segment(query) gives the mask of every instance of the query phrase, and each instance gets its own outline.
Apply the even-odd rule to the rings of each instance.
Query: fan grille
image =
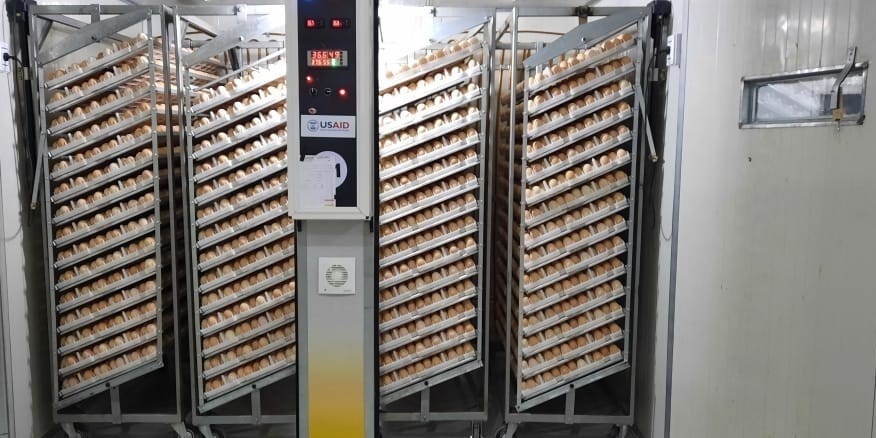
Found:
[[[326,280],[328,284],[335,288],[340,287],[346,284],[349,278],[349,273],[347,269],[343,266],[338,264],[333,264],[326,270],[325,274]]]

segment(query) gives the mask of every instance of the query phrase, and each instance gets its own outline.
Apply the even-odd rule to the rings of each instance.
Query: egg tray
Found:
[[[472,136],[451,144],[446,144],[447,139],[442,138],[444,147],[440,148],[421,156],[418,156],[413,159],[406,162],[397,164],[389,169],[382,169],[378,172],[380,181],[403,174],[425,164],[427,164],[455,153],[460,152],[480,143],[481,139],[479,135]]]
[[[588,364],[587,367],[579,368],[565,376],[547,382],[543,382],[535,388],[528,390],[520,390],[521,394],[524,400],[531,399],[556,387],[568,385],[575,380],[620,362],[624,359],[623,353],[618,353],[614,355],[604,357],[602,360]]]
[[[478,111],[478,113],[465,116],[458,120],[449,122],[441,127],[430,130],[424,134],[413,137],[403,142],[393,143],[392,145],[381,148],[378,151],[379,158],[386,158],[415,146],[434,139],[480,121],[483,115],[483,111]]]
[[[484,48],[484,43],[476,39],[473,44],[458,51],[447,54],[433,61],[425,63],[401,73],[394,75],[391,79],[385,78],[381,78],[378,93],[384,93],[400,85],[428,74],[438,69],[450,66],[468,57],[473,55]]]
[[[79,272],[78,266],[73,268],[77,273],[73,278],[67,281],[63,281],[55,283],[55,290],[60,292],[99,276],[120,268],[140,259],[145,258],[156,253],[160,245],[156,243],[157,244],[146,249],[141,249],[135,252],[125,254],[125,249],[122,247],[123,257],[108,263],[93,271],[84,272]]]
[[[615,95],[603,96],[598,90],[599,87],[609,84],[635,72],[635,65],[628,65],[609,73],[601,74],[595,79],[575,88],[570,88],[569,93],[564,93],[552,96],[547,100],[536,106],[526,108],[526,114],[531,117],[539,115],[561,104],[566,103],[574,99],[596,90],[597,97],[597,101],[590,105],[580,108],[576,113],[587,112],[591,112],[607,105],[606,100],[612,100],[612,103],[633,95],[634,90],[631,84],[626,87],[620,87],[619,97]]]
[[[265,314],[269,311],[288,303],[294,301],[296,297],[294,293],[288,293],[279,297],[268,300],[262,305],[254,307],[247,311],[238,313],[227,319],[220,320],[217,324],[204,328],[200,330],[202,337],[206,337],[217,333],[232,326],[246,321],[260,314]]]
[[[250,128],[239,134],[220,142],[214,142],[210,147],[194,151],[191,155],[193,160],[200,160],[216,154],[240,143],[245,140],[261,135],[270,130],[285,126],[287,119],[287,115],[281,115],[280,117],[274,118],[265,117],[263,123],[255,127]]]
[[[223,376],[224,385],[219,388],[204,393],[205,400],[211,400],[216,398],[235,389],[243,387],[262,378],[289,366],[292,366],[296,364],[295,358],[288,358],[284,359],[286,360],[275,362],[271,358],[267,358],[272,362],[270,366],[262,369],[242,379],[232,380],[226,381]]]
[[[54,102],[49,102],[46,106],[46,113],[53,113],[71,108],[76,105],[113,91],[114,91],[116,86],[133,80],[143,75],[149,71],[149,64],[144,64],[122,74],[117,74],[110,79],[96,84],[95,86],[87,88],[82,88],[77,92],[70,89],[66,89],[66,93],[63,98]]]
[[[612,141],[606,142],[601,142],[594,136],[591,141],[596,145],[594,147],[581,153],[578,153],[556,164],[546,167],[541,171],[523,176],[522,180],[523,184],[536,183],[550,176],[584,163],[589,160],[594,158],[599,155],[606,153],[623,145],[632,139],[631,135],[627,134],[613,137]],[[544,159],[549,159],[549,156]]]
[[[65,146],[58,148],[50,149],[48,153],[50,158],[54,158],[72,153],[77,152],[87,147],[96,145],[100,141],[108,139],[114,135],[119,134],[127,130],[135,128],[141,125],[148,124],[148,120],[152,117],[155,111],[145,111],[135,115],[129,119],[120,121],[115,125],[106,129],[102,129],[95,135],[86,136],[82,139],[78,141],[72,141]]]
[[[224,230],[219,231],[212,236],[199,239],[196,244],[197,249],[201,249],[209,247],[241,232],[268,222],[286,214],[288,210],[286,205],[282,205],[281,207],[265,211],[264,213],[239,225],[231,226]]]
[[[569,321],[585,313],[616,301],[625,296],[629,291],[619,281],[613,282],[607,281],[602,278],[598,284],[582,289],[579,284],[574,286],[568,291],[563,291],[546,299],[547,303],[540,302],[535,305],[525,304],[518,313],[522,317],[528,317],[524,328],[521,332],[522,336],[529,338],[550,328]],[[530,352],[523,354],[530,356],[542,350],[532,351],[535,346],[528,346]],[[573,297],[579,303],[573,307],[572,301]],[[529,321],[534,318],[538,321],[532,325]],[[554,312],[552,316],[548,316],[548,311]],[[592,280],[585,283],[593,283]]]
[[[160,355],[156,352],[154,355],[146,357],[142,357],[138,360],[128,362],[122,367],[117,368],[104,375],[94,377],[93,379],[83,382],[81,382],[75,386],[69,388],[61,389],[60,392],[61,397],[65,398],[108,380],[112,378],[133,370],[147,363],[155,361],[160,361]]]
[[[214,258],[199,264],[198,266],[200,270],[207,270],[246,254],[263,246],[285,237],[294,232],[294,223],[283,229],[272,232],[259,239],[257,239],[230,251],[222,254]],[[292,237],[294,242],[294,234]]]
[[[523,245],[525,249],[530,249],[534,247],[548,242],[580,228],[597,222],[626,210],[630,205],[627,199],[617,202],[613,202],[613,197],[608,196],[619,189],[610,190],[607,186],[601,193],[594,192],[592,196],[588,196],[582,203],[584,204],[591,203],[590,209],[591,213],[575,222],[569,223],[541,235],[536,238],[530,239],[524,238]],[[565,214],[576,208],[582,208],[571,205],[554,212],[548,210],[549,218],[531,225],[527,224],[526,228],[531,229],[542,224],[548,220]],[[597,205],[592,203],[603,199],[610,203],[605,209],[598,209]]]
[[[411,332],[406,335],[397,337],[390,342],[382,342],[379,346],[379,352],[384,353],[394,350],[402,346],[415,342],[420,339],[458,324],[478,317],[478,308],[476,307],[470,310],[449,318],[443,310],[439,311],[443,320],[437,323],[425,326],[425,328]]]
[[[199,285],[199,293],[208,292],[225,285],[236,279],[245,277],[250,273],[287,258],[295,255],[295,246],[282,251],[270,254],[261,260],[257,261],[227,275],[223,275],[211,282]]]
[[[604,61],[617,57],[631,48],[636,44],[638,38],[634,38],[623,43],[581,62],[562,72],[553,75],[548,79],[544,80],[540,83],[528,87],[530,93],[535,93],[549,88],[553,85],[563,80],[571,77],[583,72],[587,69],[596,66]]]
[[[454,231],[450,231],[438,238],[420,244],[416,244],[405,251],[397,253],[389,257],[379,259],[378,267],[384,268],[409,258],[414,257],[428,251],[445,244],[450,243],[464,237],[468,236],[477,232],[479,228],[477,223],[464,227]]]
[[[106,184],[114,181],[138,171],[151,170],[146,168],[155,162],[152,156],[144,159],[136,160],[133,164],[120,167],[114,171],[104,174],[100,177],[78,186],[74,186],[67,190],[51,196],[52,203],[61,203],[93,191]]]
[[[79,117],[74,118],[73,113],[67,110],[68,121],[64,123],[48,129],[49,135],[54,136],[65,134],[90,122],[112,115],[117,111],[129,106],[145,98],[149,98],[155,87],[149,85],[137,88],[130,96],[123,96],[120,91],[116,90],[117,99],[115,101],[101,105],[96,109]]]
[[[470,169],[480,164],[480,157],[476,156],[460,162],[455,165],[449,165],[440,171],[427,176],[421,179],[417,179],[406,184],[396,187],[391,190],[380,193],[380,202],[386,202],[408,193],[429,184],[433,184],[441,181],[452,175],[459,173],[465,170]]]
[[[594,134],[621,123],[632,117],[632,110],[625,116],[619,116],[604,120],[599,121],[589,127],[571,134],[564,138],[560,136],[560,140],[545,144],[533,152],[527,152],[526,159],[530,161],[539,159],[559,150],[559,149],[567,147]],[[629,133],[617,136],[620,140],[626,140]],[[533,144],[527,141],[527,149]]]
[[[243,202],[218,210],[209,215],[196,220],[196,225],[199,229],[215,223],[235,213],[239,213],[247,209],[276,196],[285,194],[288,189],[287,183],[281,183],[280,185],[267,189],[256,195],[249,197]]]
[[[85,295],[80,295],[69,302],[58,304],[56,308],[58,312],[62,312],[78,306],[80,306],[118,291],[128,286],[153,277],[157,273],[157,268],[151,268],[134,275],[125,277],[121,280],[117,282],[108,284],[107,286],[101,289],[92,291]]]
[[[621,332],[613,333],[598,340],[593,340],[582,346],[549,360],[540,362],[537,366],[533,367],[523,366],[520,374],[523,379],[528,379],[556,367],[585,356],[587,354],[608,346],[624,338],[624,333],[622,329]]]
[[[287,146],[287,137],[283,136],[274,142],[267,142],[265,138],[261,136],[260,141],[262,146],[245,153],[239,157],[228,161],[224,164],[213,163],[211,169],[198,173],[194,173],[193,180],[198,183],[217,176],[234,169],[241,165],[246,164],[271,153],[279,151]]]
[[[524,205],[529,206],[536,204],[554,197],[565,192],[580,186],[582,184],[619,169],[625,166],[631,162],[631,158],[628,154],[620,157],[606,165],[600,165],[590,172],[579,175],[572,179],[558,184],[554,187],[550,187],[536,195],[530,196],[524,196]]]
[[[524,236],[523,248],[527,250],[548,242],[583,227],[597,222],[621,212],[629,207],[629,201],[625,199],[619,202],[614,202],[610,194],[614,192],[605,187],[606,196],[599,198],[595,198],[603,193],[594,193],[593,197],[588,197],[583,203],[593,203],[594,201],[605,200],[610,203],[606,208],[600,209],[595,209],[596,203],[590,209],[591,213],[574,222],[566,223],[562,226],[546,232],[536,238],[528,239]],[[554,217],[563,215],[571,211],[572,207],[557,212]],[[540,222],[537,226],[545,222]],[[527,228],[532,228],[532,226],[527,226]]]
[[[443,212],[442,214],[426,220],[413,226],[399,230],[379,239],[379,246],[386,246],[438,225],[445,223],[462,216],[475,212],[479,207],[478,201],[473,201],[454,209],[446,209],[442,208]]]
[[[626,253],[627,249],[626,245],[620,245],[602,254],[594,255],[590,258],[568,268],[557,269],[556,273],[549,276],[543,277],[537,281],[528,283],[524,282],[523,287],[524,292],[530,293],[567,278],[571,275],[589,269],[609,260],[618,255]]]
[[[235,100],[244,97],[253,90],[260,89],[280,80],[284,80],[286,76],[286,63],[279,61],[271,64],[266,70],[263,77],[247,82],[243,85],[226,94],[216,93],[214,97],[208,100],[200,102],[191,106],[191,112],[198,115],[204,111]]]
[[[378,116],[381,117],[405,107],[458,86],[474,83],[486,70],[479,61],[472,58],[468,61],[464,60],[458,64],[448,66],[440,70],[430,72],[436,75],[441,74],[443,79],[433,81],[411,91],[409,87],[405,86],[407,92],[395,94],[388,92],[378,95]],[[476,65],[470,66],[471,62]]]
[[[398,120],[391,124],[385,125],[381,125],[379,131],[379,136],[383,137],[401,130],[427,121],[431,118],[448,112],[452,110],[474,102],[480,99],[483,95],[479,87],[477,90],[465,93],[456,98],[451,98],[441,105],[437,105],[415,114],[406,119]],[[427,96],[435,95],[433,93]]]
[[[388,279],[380,282],[379,288],[382,289],[398,284],[413,278],[418,275],[424,274],[441,267],[478,253],[479,249],[478,245],[462,249],[454,254],[447,251],[442,248],[443,257],[432,262],[408,271],[405,273],[399,273]]]
[[[205,304],[201,306],[199,311],[201,315],[204,315],[222,308],[237,301],[240,301],[274,286],[295,278],[295,270],[283,272],[281,275],[269,277],[264,281],[259,283],[253,284],[249,287],[239,292],[221,298],[217,301],[209,304]],[[293,299],[295,294],[293,293]]]
[[[478,272],[477,267],[472,267],[452,276],[443,276],[441,280],[427,284],[402,294],[397,295],[391,299],[386,300],[381,299],[379,303],[379,310],[383,311],[400,304],[417,298],[463,280],[476,276]]]
[[[223,332],[212,336],[218,336],[220,343],[213,347],[201,349],[201,358],[206,358],[239,345],[245,342],[250,341],[264,334],[296,320],[296,315],[286,315],[275,320],[271,314],[265,313],[269,320],[267,324],[251,330],[245,334],[237,335],[233,338],[226,340]]]
[[[582,251],[595,244],[601,241],[607,241],[612,237],[625,231],[629,228],[626,223],[623,223],[599,233],[594,234],[587,238],[574,243],[574,244],[544,255],[537,259],[522,263],[524,271],[530,271],[541,268],[561,259]]]
[[[379,375],[384,375],[405,367],[409,365],[443,352],[464,343],[474,341],[477,337],[477,331],[459,334],[455,337],[451,337],[442,332],[437,334],[442,337],[442,342],[438,344],[434,344],[430,347],[418,352],[415,352],[403,358],[397,356],[395,361],[387,365],[380,366],[379,371]]]
[[[257,184],[262,180],[274,174],[287,169],[288,161],[284,159],[276,163],[264,167],[260,170],[252,173],[243,178],[222,186],[214,188],[210,193],[197,197],[194,201],[196,205],[200,205],[204,203],[210,202],[231,194],[242,188],[245,188]]]
[[[111,336],[113,336],[149,321],[156,320],[158,316],[158,311],[140,314],[137,318],[129,318],[124,311],[117,315],[123,318],[123,323],[116,325],[98,333],[93,333],[92,335],[82,338],[77,332],[77,341],[73,343],[61,346],[58,350],[59,355],[65,355],[97,342],[106,339]]]
[[[618,115],[614,115],[607,117],[603,117],[596,112],[590,110],[578,109],[574,113],[554,119],[547,123],[531,130],[524,137],[527,139],[534,139],[543,137],[550,133],[582,119],[589,115],[595,121],[594,125],[577,132],[587,132],[595,126],[601,126],[605,124],[614,125],[632,117],[632,107],[624,109],[618,109]],[[615,97],[598,101],[592,105],[597,110],[611,106],[612,100],[623,101],[616,95]],[[572,135],[567,136],[572,138]]]
[[[417,212],[427,207],[430,207],[479,188],[480,186],[480,181],[477,180],[473,181],[469,181],[465,184],[452,188],[447,184],[442,183],[442,187],[443,191],[437,195],[430,196],[421,201],[416,201],[406,207],[397,209],[389,213],[380,215],[381,223],[385,223],[394,221],[400,218]]]
[[[125,232],[117,238],[105,241],[102,245],[91,247],[82,251],[77,252],[70,257],[58,260],[54,264],[55,269],[63,269],[80,262],[91,257],[99,255],[107,250],[126,243],[138,238],[143,237],[155,231],[155,225],[153,221],[150,225]]]
[[[216,367],[204,370],[203,375],[203,379],[210,379],[217,376],[232,370],[246,363],[258,358],[267,356],[276,351],[296,344],[296,336],[294,335],[290,338],[280,338],[270,343],[266,346],[253,351],[243,356],[239,356],[233,360],[223,362],[223,364]]]
[[[151,142],[154,135],[150,132],[128,142],[121,141],[121,135],[116,138],[118,145],[114,148],[102,152],[88,159],[84,160],[79,163],[57,171],[52,172],[50,176],[53,180],[65,177],[81,171],[87,170],[100,164],[109,159],[116,158],[137,148],[143,146]],[[57,155],[53,155],[52,159],[64,159]]]
[[[140,336],[128,338],[128,333],[121,333],[125,340],[124,343],[97,355],[92,356],[88,358],[81,358],[73,365],[59,369],[59,376],[64,377],[77,372],[85,368],[96,365],[105,360],[126,352],[135,347],[139,347],[157,339],[158,333],[154,333],[144,336]]]
[[[112,54],[90,62],[85,68],[79,68],[77,65],[74,70],[68,70],[63,76],[50,80],[46,81],[45,86],[46,90],[52,90],[78,82],[84,81],[94,74],[103,72],[101,70],[110,68],[144,52],[150,47],[150,40],[140,40],[132,46],[118,50],[114,50]]]
[[[390,321],[379,323],[379,331],[382,332],[410,323],[428,316],[435,312],[469,300],[477,296],[477,288],[473,287],[456,295],[450,296],[444,296],[439,302],[434,302],[430,305],[417,309],[412,312],[405,314],[399,314]],[[387,309],[382,312],[390,311],[392,309]]]
[[[595,319],[588,319],[587,323],[580,325],[576,328],[549,338],[545,337],[542,332],[535,332],[541,340],[538,344],[526,346],[523,346],[520,350],[525,357],[529,357],[559,344],[570,340],[611,323],[616,322],[624,318],[626,313],[623,308],[615,312],[605,313],[600,317],[594,317]],[[586,312],[583,312],[577,316],[585,316]],[[524,335],[527,336],[533,336],[534,334]],[[543,327],[544,330],[551,327]]]
[[[65,334],[95,322],[113,314],[124,310],[135,305],[141,304],[149,299],[154,298],[161,289],[157,288],[150,291],[126,296],[124,300],[120,302],[106,307],[102,310],[82,316],[79,312],[82,307],[77,307],[69,311],[76,312],[78,318],[71,322],[58,326],[57,331],[60,334]]]
[[[78,227],[76,223],[71,224],[70,228],[74,230],[70,234],[56,239],[52,241],[52,245],[56,248],[62,248],[92,235],[114,227],[126,220],[149,213],[146,218],[149,222],[151,226],[154,222],[154,218],[151,213],[154,212],[154,204],[152,205],[139,205],[135,208],[130,208],[125,210],[121,210],[124,206],[120,206],[121,212],[117,215],[108,217],[99,222],[81,227]],[[161,220],[166,220],[168,215],[164,214]],[[66,258],[63,264],[67,264]]]
[[[392,383],[387,385],[381,385],[380,390],[380,395],[385,395],[418,382],[425,380],[432,376],[438,375],[442,373],[465,363],[475,360],[477,356],[476,352],[472,352],[455,358],[445,360],[439,365],[431,367],[423,372],[411,375],[405,378],[399,378]]]
[[[279,104],[285,104],[286,100],[286,92],[266,96],[256,103],[252,103],[235,112],[229,112],[227,116],[220,116],[211,113],[212,117],[209,124],[191,128],[193,137],[201,137],[207,134],[230,125],[235,122],[240,121],[247,117],[255,114]]]

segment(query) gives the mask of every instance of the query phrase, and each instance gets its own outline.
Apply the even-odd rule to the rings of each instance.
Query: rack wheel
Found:
[[[473,422],[475,423],[472,423],[472,431],[470,437],[471,438],[484,438],[483,431],[482,432],[483,427],[481,423],[477,422]]]
[[[518,425],[516,424],[504,424],[496,430],[494,434],[494,438],[515,438]]]
[[[67,438],[86,438],[85,432],[81,430],[76,428],[72,423],[61,423],[60,426]]]
[[[616,425],[612,427],[612,433],[609,435],[619,438],[629,438],[633,436],[630,432],[630,425]]]

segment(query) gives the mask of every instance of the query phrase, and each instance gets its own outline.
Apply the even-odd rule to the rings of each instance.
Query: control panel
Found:
[[[296,29],[297,47],[290,47],[290,65],[290,98],[289,107],[292,114],[297,110],[296,120],[290,123],[290,134],[298,133],[298,142],[290,141],[290,157],[297,158],[290,168],[290,212],[298,219],[335,219],[366,218],[370,216],[371,166],[369,151],[372,143],[374,114],[372,109],[373,75],[372,39],[373,23],[368,20],[360,25],[356,17],[368,3],[349,0],[298,0],[297,4]],[[363,43],[368,49],[363,51]]]

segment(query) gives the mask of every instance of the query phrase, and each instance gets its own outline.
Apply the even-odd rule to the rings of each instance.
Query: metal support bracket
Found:
[[[420,416],[422,422],[426,422],[429,420],[430,404],[430,387],[426,387],[425,389],[420,392]]]
[[[253,391],[251,394],[251,406],[253,418],[255,424],[261,424],[262,411],[261,406],[261,395],[259,387],[254,387]]]
[[[574,419],[575,401],[575,387],[572,385],[570,385],[566,394],[565,401],[564,420],[565,424],[572,424]]]
[[[831,90],[830,106],[834,120],[837,124],[837,130],[840,130],[840,123],[844,115],[844,111],[842,99],[842,84],[855,64],[857,50],[857,46],[854,46],[848,49],[846,62],[843,69],[839,72]]]
[[[110,391],[111,415],[113,424],[121,424],[122,421],[121,414],[119,387],[117,386],[111,386]]]
[[[644,129],[648,143],[649,149],[649,159],[654,163],[658,162],[659,158],[657,154],[653,138],[653,136],[645,105],[645,100],[640,87],[636,86],[635,89],[635,98],[642,118],[644,123]]]
[[[218,36],[192,53],[182,59],[182,63],[184,67],[189,68],[207,59],[216,54],[232,48],[248,40],[252,37],[258,35],[268,32],[277,28],[284,24],[285,17],[279,14],[261,16],[255,20],[246,22]]]
[[[38,55],[38,61],[39,65],[45,65],[59,58],[116,34],[119,30],[123,30],[149,18],[151,14],[151,9],[143,8],[128,13],[96,22],[86,25],[76,32],[66,38],[59,44],[49,46],[45,51],[41,51]]]

